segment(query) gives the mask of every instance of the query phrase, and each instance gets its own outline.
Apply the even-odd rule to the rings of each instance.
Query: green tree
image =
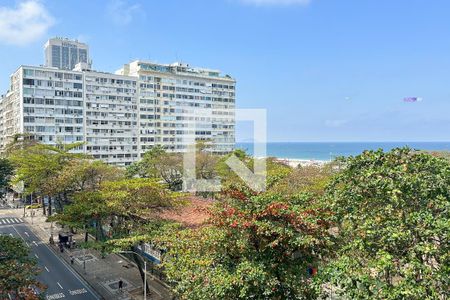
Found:
[[[303,194],[291,199],[286,199],[279,195],[261,195],[243,199],[230,199],[220,203],[212,210],[209,224],[199,229],[189,229],[162,234],[158,241],[167,249],[163,264],[168,278],[174,282],[175,286],[174,290],[181,299],[310,299],[315,296],[311,284],[312,279],[308,272],[308,268],[317,267],[321,254],[329,245],[327,215],[314,207],[315,200],[308,194]]]
[[[15,183],[23,181],[25,189],[25,194],[29,194],[33,193],[43,196],[50,196],[49,207],[49,214],[51,214],[52,201],[50,200],[54,197],[61,210],[65,200],[62,194],[55,191],[55,179],[61,170],[71,161],[86,157],[82,154],[76,154],[71,151],[82,145],[82,143],[64,144],[51,145],[37,144],[34,143],[23,146],[12,146],[8,156],[17,171],[14,178]]]
[[[85,231],[85,242],[88,242],[88,233],[91,232],[95,235],[96,240],[104,240],[104,237],[102,227],[103,221],[109,217],[111,213],[106,204],[105,200],[98,191],[83,191],[85,192],[80,192],[74,195],[74,199],[70,205],[66,205],[61,213],[49,218],[48,221],[55,221],[68,226],[71,228],[81,229]]]
[[[258,194],[249,187],[226,163],[227,159],[232,155],[235,155],[245,166],[251,170],[253,170],[254,160],[259,159],[248,156],[244,151],[238,149],[231,153],[220,158],[217,164],[216,168],[220,178],[222,187],[221,189],[222,195],[231,196],[231,197],[244,199],[248,197],[257,195]],[[280,162],[273,158],[266,158],[266,190],[269,191],[273,190],[276,195],[279,192],[273,188],[292,173],[292,168]]]
[[[58,220],[78,227],[91,226],[95,222],[97,230],[102,230],[104,225],[109,228],[104,239],[103,232],[98,232],[102,238],[95,242],[87,242],[84,246],[98,249],[104,253],[118,251],[136,251],[139,243],[149,241],[149,230],[155,222],[159,222],[158,212],[183,205],[184,201],[180,195],[169,190],[166,185],[160,183],[157,179],[149,178],[134,178],[103,182],[98,192],[87,192],[78,194],[73,203],[65,207],[63,213],[58,216]],[[143,280],[144,274],[142,262],[138,255],[132,255]],[[156,226],[153,230],[160,228]]]
[[[450,165],[447,160],[431,156],[427,154],[414,152],[407,148],[401,148],[385,153],[381,151],[367,151],[358,156],[349,158],[344,161],[345,168],[332,180],[324,199],[326,204],[334,213],[334,220],[338,226],[338,247],[334,257],[330,257],[328,267],[321,271],[322,288],[332,289],[350,299],[444,299],[448,294],[450,263],[450,251],[449,247],[450,225],[449,217],[450,207]]]
[[[124,173],[122,169],[97,160],[79,159],[75,159],[67,162],[57,174],[53,177],[51,194],[61,194],[65,200],[65,202],[69,202],[68,198],[72,197],[75,193],[90,192],[98,191],[104,181],[113,181],[123,179]]]
[[[8,160],[4,158],[0,158],[0,198],[2,197],[5,190],[9,185],[10,180],[14,170],[12,165],[9,160]]]
[[[156,146],[146,152],[141,160],[133,164],[127,168],[127,173],[128,177],[154,178],[163,180],[171,190],[176,191],[181,190],[183,181],[183,156],[179,153],[169,153],[161,146]]]
[[[5,235],[0,235],[0,299],[9,299],[8,293],[17,299],[28,299],[30,300],[39,299],[38,295],[35,295],[32,288],[36,287],[43,291],[45,290],[45,286],[36,280],[36,276],[40,271],[36,265],[36,261],[29,257],[29,248],[25,246],[21,239]]]
[[[276,179],[269,189],[270,192],[276,193],[280,193],[284,195],[294,195],[300,192],[310,192],[321,196],[325,191],[327,185],[336,171],[334,170],[335,164],[327,164],[323,166],[299,166],[286,173],[281,173],[281,178],[273,177]]]

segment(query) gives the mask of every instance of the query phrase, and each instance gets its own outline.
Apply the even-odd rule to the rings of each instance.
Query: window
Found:
[[[34,81],[35,80],[31,79],[24,78],[23,80],[23,84],[26,85],[34,85]]]
[[[34,70],[26,69],[24,69],[24,76],[34,76]]]
[[[24,88],[23,91],[23,93],[29,95],[33,95],[34,93],[34,89],[32,88]]]

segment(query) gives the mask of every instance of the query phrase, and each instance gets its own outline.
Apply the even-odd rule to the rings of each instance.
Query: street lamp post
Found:
[[[33,224],[33,217],[34,213],[33,202],[33,195],[31,192],[30,196],[30,200],[31,214],[31,224]]]
[[[25,219],[26,213],[26,207],[25,202],[23,198],[23,194],[19,194],[21,195],[20,199],[21,197],[21,201],[23,205],[23,216]]]
[[[83,248],[83,264],[84,274],[86,274],[86,250],[87,249]]]
[[[148,299],[147,298],[147,263],[145,258],[140,254],[134,251],[119,251],[116,253],[122,253],[135,254],[139,256],[141,258],[144,263],[144,300]]]

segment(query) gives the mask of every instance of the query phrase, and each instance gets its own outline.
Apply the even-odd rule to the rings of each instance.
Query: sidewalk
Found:
[[[72,266],[75,271],[100,295],[105,299],[117,300],[134,299],[143,299],[143,284],[137,267],[123,256],[115,254],[110,254],[101,259],[101,255],[97,250],[76,248],[70,249],[65,248],[62,254],[56,244],[50,247],[50,248],[70,265],[72,256],[74,257]],[[52,228],[51,223],[45,221],[46,219],[41,210],[35,210],[35,216],[31,219],[29,211],[27,217],[23,218],[43,242],[48,243]],[[163,282],[156,278],[149,272],[147,272],[147,280],[151,291],[151,295],[147,295],[147,299],[172,299],[168,288]],[[58,234],[61,228],[53,223],[53,235],[56,243]],[[80,244],[84,237],[82,233],[73,235],[73,240]],[[123,280],[123,287],[122,291],[118,291],[118,284],[119,280]],[[16,214],[23,217],[23,210],[18,209]]]

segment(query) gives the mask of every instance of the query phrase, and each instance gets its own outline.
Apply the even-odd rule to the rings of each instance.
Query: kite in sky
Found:
[[[418,97],[407,97],[403,98],[403,101],[408,103],[421,102],[422,100],[422,98]]]

